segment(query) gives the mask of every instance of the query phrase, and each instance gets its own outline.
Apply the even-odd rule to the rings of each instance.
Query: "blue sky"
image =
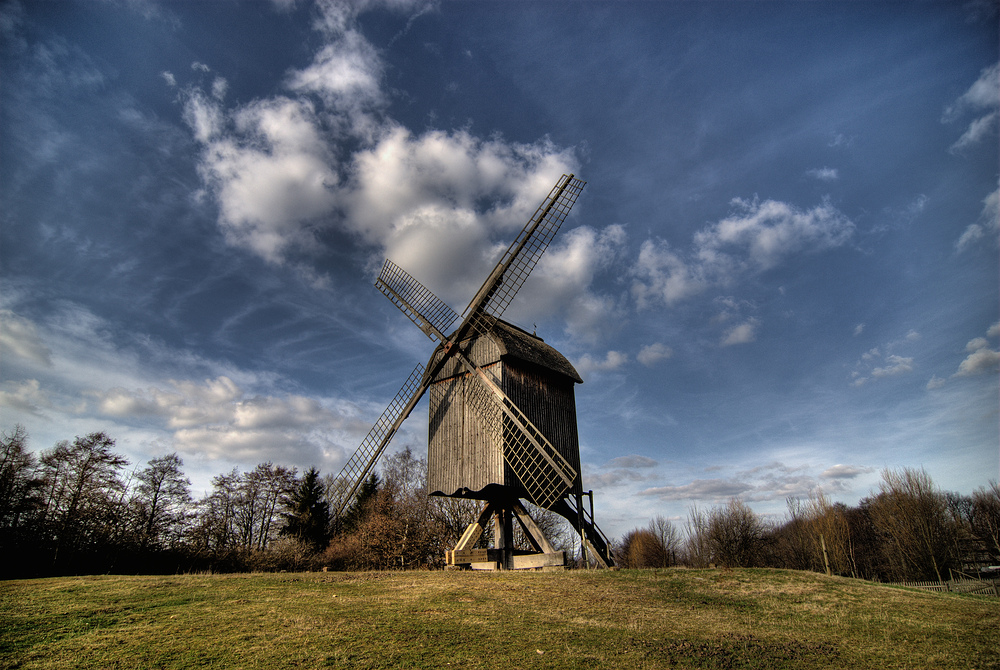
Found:
[[[0,83],[0,428],[24,424],[36,449],[95,430],[107,430],[134,463],[176,450],[200,495],[216,474],[266,461],[336,473],[413,368],[428,357],[433,345],[371,285],[386,255],[459,311],[556,179],[570,171],[589,183],[569,219],[505,316],[562,350],[586,380],[576,391],[586,487],[595,489],[599,524],[615,536],[659,513],[674,519],[738,495],[761,513],[782,515],[786,498],[818,491],[852,505],[873,490],[883,468],[924,467],[941,488],[968,493],[1000,475],[998,236],[998,20],[996,3],[668,2],[439,3],[419,1],[7,2],[0,7],[3,79]],[[392,444],[426,449],[426,399]]]

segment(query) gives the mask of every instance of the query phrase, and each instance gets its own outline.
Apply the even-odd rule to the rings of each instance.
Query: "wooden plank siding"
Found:
[[[578,472],[580,465],[574,387],[579,378],[569,361],[540,339],[499,321],[497,327],[488,334],[461,343],[470,359],[483,369],[538,428]],[[509,487],[517,497],[527,497],[518,479],[503,459],[503,445],[495,443],[483,429],[480,418],[466,401],[469,373],[453,358],[447,362],[431,382],[428,433],[428,489],[431,494],[489,499],[495,486]],[[427,367],[432,366],[441,354],[440,348],[435,353]]]

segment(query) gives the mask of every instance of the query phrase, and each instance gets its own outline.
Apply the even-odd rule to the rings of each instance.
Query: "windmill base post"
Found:
[[[454,549],[445,552],[446,567],[479,570],[503,570],[538,569],[543,570],[564,569],[566,565],[565,551],[556,551],[519,500],[515,499],[501,501],[493,500],[486,503],[477,520],[468,526]],[[515,549],[513,539],[513,522],[516,518],[533,550],[529,551]],[[494,525],[494,549],[474,548],[492,518]]]

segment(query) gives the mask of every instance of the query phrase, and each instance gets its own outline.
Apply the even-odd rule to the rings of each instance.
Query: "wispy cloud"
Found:
[[[651,487],[642,491],[642,495],[665,501],[682,501],[718,504],[736,496],[748,502],[782,501],[791,497],[805,498],[819,490],[829,493],[847,490],[850,481],[874,470],[870,467],[845,464],[839,464],[827,467],[818,474],[813,474],[816,470],[809,465],[790,466],[780,462],[772,462],[765,465],[739,471],[728,477],[705,479],[696,479],[684,484]]]
[[[881,347],[874,347],[863,353],[855,365],[851,373],[851,385],[857,387],[863,386],[870,381],[899,376],[912,372],[915,366],[915,358],[911,356],[906,356],[891,352],[897,349],[911,347],[921,339],[921,335],[915,330],[911,329],[903,337],[886,343]]]
[[[632,271],[634,278],[632,293],[640,307],[661,303],[670,305],[700,292],[709,286],[729,284],[741,276],[772,269],[792,255],[803,253],[814,253],[841,246],[850,239],[854,231],[854,224],[828,201],[807,210],[781,201],[736,199],[732,201],[733,213],[728,217],[695,233],[691,252],[686,254],[674,250],[664,241],[647,240],[641,247],[639,257]]]
[[[51,351],[43,342],[35,323],[8,310],[0,309],[0,350],[5,358],[15,356],[46,366],[52,366]]]
[[[959,253],[972,247],[980,240],[989,236],[996,242],[1000,231],[1000,188],[989,194],[983,201],[983,208],[978,221],[969,225],[954,245]]]
[[[999,116],[997,109],[1000,104],[1000,64],[994,64],[982,70],[979,77],[962,96],[946,107],[942,116],[942,123],[952,123],[971,114],[979,116],[970,122],[963,134],[950,148],[951,153],[958,153],[980,142],[986,137],[994,132]]]

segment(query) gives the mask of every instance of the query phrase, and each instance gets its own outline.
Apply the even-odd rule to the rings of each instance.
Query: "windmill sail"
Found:
[[[572,175],[563,175],[507,250],[467,308],[463,330],[467,323],[475,333],[486,333],[492,326],[493,321],[483,318],[483,314],[500,318],[531,272],[566,218],[586,184]]]
[[[385,295],[432,340],[444,341],[444,334],[459,317],[451,308],[415,279],[388,259],[386,259],[375,286]]]
[[[394,434],[413,409],[426,389],[426,384],[423,380],[424,365],[418,364],[397,394],[372,428],[362,443],[345,465],[337,478],[346,483],[346,487],[334,505],[333,515],[336,519],[349,504],[361,484],[368,475]]]

